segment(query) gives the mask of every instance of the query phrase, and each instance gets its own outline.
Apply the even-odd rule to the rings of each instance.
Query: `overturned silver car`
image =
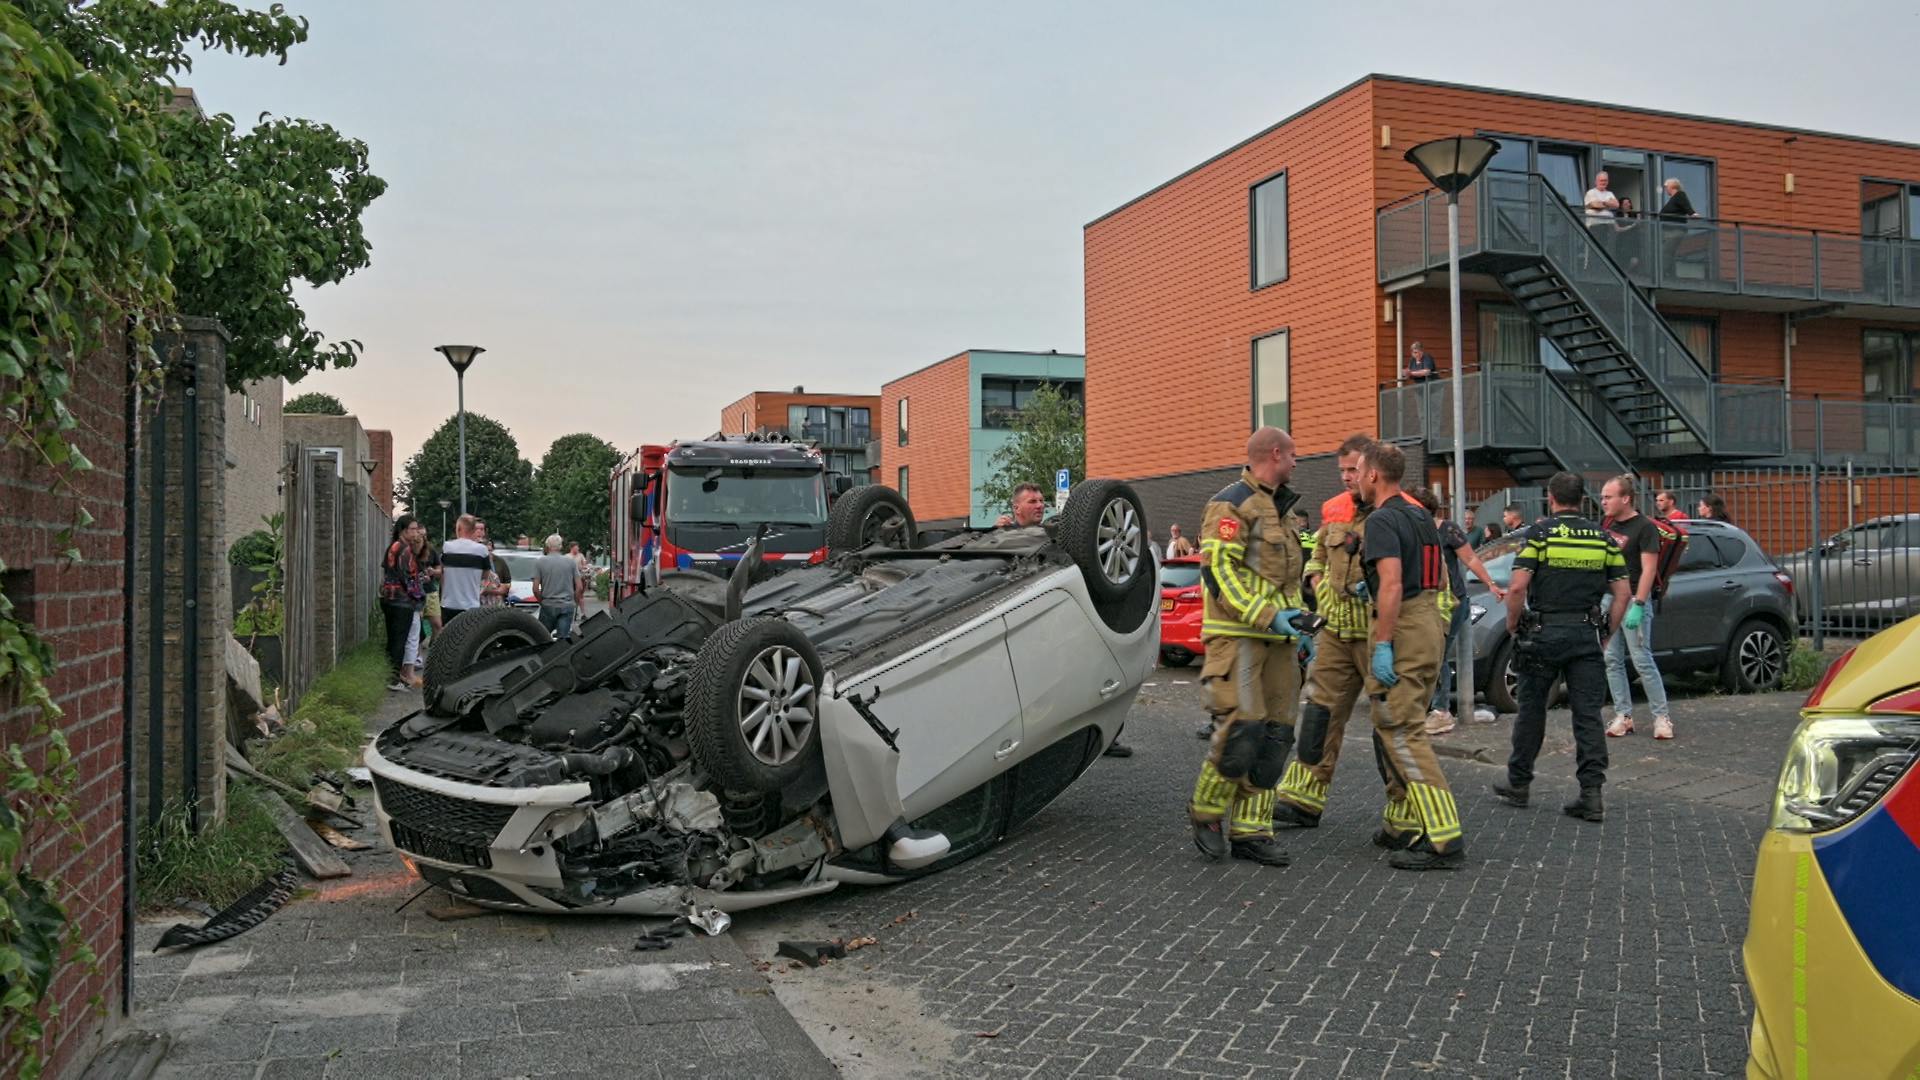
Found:
[[[759,560],[751,548],[728,581],[695,572],[663,574],[660,584],[586,621],[575,643],[549,643],[533,618],[508,610],[471,611],[450,625],[428,659],[426,707],[380,734],[367,751],[382,832],[427,881],[480,904],[524,910],[679,915],[695,909],[739,910],[827,891],[842,882],[885,883],[935,871],[982,852],[1055,799],[1116,736],[1158,649],[1158,585],[1140,501],[1123,482],[1090,480],[1075,488],[1061,516],[1044,526],[969,533],[921,547],[904,501],[884,486],[856,488],[838,500],[828,526],[830,561],[751,582]]]

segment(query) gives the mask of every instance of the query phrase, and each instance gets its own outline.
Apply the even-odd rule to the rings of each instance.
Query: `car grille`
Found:
[[[417,789],[375,775],[376,794],[389,818],[395,845],[405,851],[434,860],[483,868],[491,867],[490,846],[515,812],[515,807],[466,800]]]

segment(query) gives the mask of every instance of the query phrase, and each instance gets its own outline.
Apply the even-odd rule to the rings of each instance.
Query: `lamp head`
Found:
[[[377,461],[370,459],[360,461],[360,465],[369,478],[373,475],[377,467]]]
[[[442,353],[457,373],[463,374],[479,354],[485,351],[483,347],[468,345],[443,345],[435,348]]]
[[[1405,153],[1405,159],[1416,166],[1432,185],[1451,197],[1473,182],[1487,166],[1501,145],[1495,140],[1476,136],[1455,136],[1431,141],[1414,146]]]

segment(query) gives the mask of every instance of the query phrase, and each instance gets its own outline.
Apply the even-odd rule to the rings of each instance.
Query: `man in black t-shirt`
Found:
[[[1366,584],[1374,605],[1368,694],[1386,705],[1373,713],[1391,800],[1402,787],[1420,826],[1388,860],[1392,867],[1409,870],[1456,869],[1464,863],[1463,833],[1454,799],[1425,733],[1427,708],[1442,659],[1445,631],[1438,604],[1439,594],[1450,587],[1441,540],[1431,515],[1400,488],[1406,461],[1398,447],[1376,443],[1365,451],[1358,492],[1374,509],[1365,520],[1363,544]]]
[[[1635,508],[1636,485],[1632,477],[1623,475],[1608,481],[1602,491],[1603,526],[1619,546],[1627,565],[1631,601],[1620,623],[1621,631],[1607,644],[1605,664],[1614,715],[1605,732],[1611,737],[1623,737],[1633,731],[1631,690],[1626,669],[1629,656],[1638,674],[1653,717],[1654,739],[1672,739],[1674,734],[1666,690],[1651,649],[1653,626],[1652,591],[1655,586],[1661,539],[1658,527]]]

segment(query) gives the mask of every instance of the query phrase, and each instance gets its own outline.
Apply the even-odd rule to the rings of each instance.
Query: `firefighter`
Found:
[[[1371,617],[1362,556],[1362,531],[1372,507],[1358,496],[1358,481],[1365,453],[1375,440],[1364,434],[1353,434],[1335,451],[1344,492],[1322,504],[1321,527],[1307,565],[1307,582],[1317,614],[1328,621],[1317,638],[1316,655],[1307,675],[1307,701],[1301,713],[1296,760],[1289,764],[1276,795],[1274,820],[1277,827],[1316,828],[1326,804],[1346,725],[1368,682]],[[1376,762],[1387,791],[1387,805],[1374,843],[1389,848],[1404,847],[1418,836],[1418,823],[1404,788],[1386,767],[1378,736],[1374,740]]]
[[[1273,787],[1279,780],[1293,742],[1293,714],[1298,705],[1301,680],[1298,653],[1312,651],[1311,640],[1291,624],[1301,613],[1304,563],[1297,534],[1284,517],[1299,497],[1285,486],[1294,469],[1294,444],[1285,431],[1265,426],[1254,432],[1247,443],[1248,464],[1239,480],[1217,494],[1206,506],[1200,542],[1204,588],[1203,639],[1206,654],[1201,679],[1216,726],[1189,805],[1195,843],[1211,859],[1230,855],[1268,866],[1286,866],[1289,858],[1272,833]]]
[[[1629,573],[1625,558],[1610,533],[1578,512],[1586,494],[1580,476],[1560,471],[1547,482],[1551,514],[1527,528],[1525,542],[1515,557],[1507,606],[1507,628],[1514,641],[1514,667],[1518,675],[1519,713],[1513,728],[1507,783],[1492,785],[1496,797],[1512,806],[1527,807],[1534,766],[1543,741],[1547,699],[1555,680],[1564,675],[1571,705],[1579,796],[1562,808],[1567,815],[1595,823],[1604,820],[1602,789],[1609,758],[1599,712],[1607,691],[1603,646],[1615,634],[1628,607]],[[1603,618],[1600,600],[1610,593],[1613,599]]]
[[[1432,517],[1401,489],[1406,457],[1397,447],[1377,442],[1365,450],[1357,485],[1360,496],[1374,507],[1366,520],[1362,542],[1367,590],[1373,604],[1369,655],[1370,695],[1385,708],[1375,708],[1374,721],[1390,789],[1403,788],[1418,830],[1408,846],[1391,852],[1389,866],[1408,870],[1457,869],[1465,863],[1464,837],[1455,802],[1424,730],[1428,706],[1442,661],[1446,628],[1437,604],[1440,593],[1450,587],[1442,543]]]

